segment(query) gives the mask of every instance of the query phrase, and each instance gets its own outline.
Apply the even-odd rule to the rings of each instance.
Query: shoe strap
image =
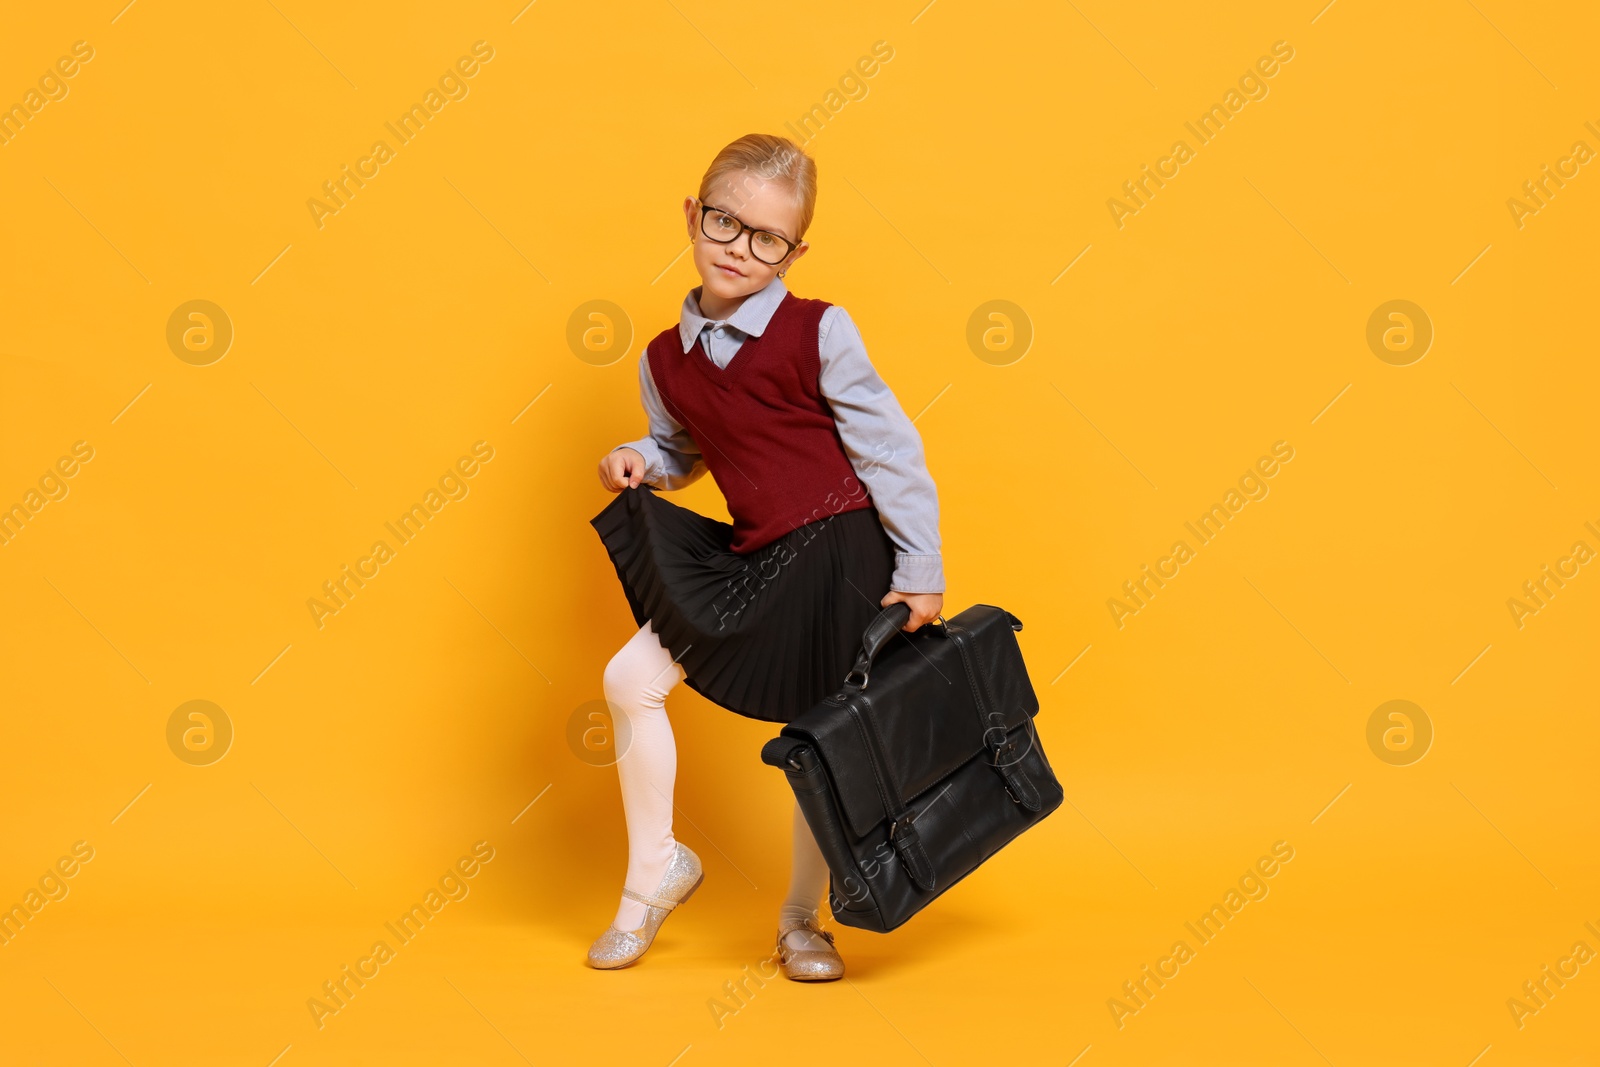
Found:
[[[780,924],[779,938],[780,942],[790,932],[801,929],[808,930],[821,936],[832,946],[835,942],[834,935],[829,931],[822,929],[815,919],[808,917],[800,920],[788,920]]]
[[[639,893],[625,887],[622,891],[622,895],[627,898],[669,911],[676,907],[679,902],[665,898]]]

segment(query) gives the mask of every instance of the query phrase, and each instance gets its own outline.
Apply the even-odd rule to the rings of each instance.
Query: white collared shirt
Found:
[[[845,309],[834,304],[826,309],[819,325],[820,391],[832,410],[844,449],[858,477],[866,484],[885,529],[896,549],[891,590],[911,593],[942,593],[945,589],[938,526],[938,499],[934,482],[926,467],[920,435],[868,358],[861,335]],[[640,399],[649,417],[650,435],[617,447],[634,447],[645,459],[644,481],[661,490],[681,489],[707,473],[700,449],[690,433],[668,414],[650,374],[647,350],[639,356]],[[700,313],[700,285],[687,293],[680,312],[679,336],[686,354],[697,340],[718,368],[726,367],[748,336],[760,336],[788,291],[782,279],[775,277],[765,288],[747,297],[727,319],[713,321]]]

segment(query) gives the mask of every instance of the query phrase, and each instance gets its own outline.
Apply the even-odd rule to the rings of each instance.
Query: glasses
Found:
[[[710,239],[719,243],[731,243],[747,230],[750,234],[750,253],[758,260],[768,265],[775,265],[781,262],[799,245],[778,234],[746,225],[730,213],[701,202],[701,231]]]

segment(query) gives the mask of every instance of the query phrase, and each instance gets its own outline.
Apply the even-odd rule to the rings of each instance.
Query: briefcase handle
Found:
[[[866,687],[871,666],[877,656],[892,637],[901,629],[911,616],[911,606],[903,601],[897,601],[882,610],[864,631],[861,650],[855,663],[844,679],[844,685],[862,689]],[[937,618],[941,628],[945,622],[941,613]]]

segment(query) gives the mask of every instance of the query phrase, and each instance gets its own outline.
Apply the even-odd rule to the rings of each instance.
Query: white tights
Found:
[[[674,736],[664,705],[666,696],[684,676],[683,668],[673,660],[648,620],[606,665],[603,678],[604,693],[616,716],[627,716],[627,745],[617,764],[628,834],[628,863],[624,886],[653,896],[675,851],[676,840],[672,828],[672,800],[677,761]],[[791,881],[778,919],[817,917],[828,883],[828,869],[797,803],[793,809]],[[613,922],[620,931],[640,928],[648,906],[623,896]],[[795,949],[826,949],[828,944],[814,934],[796,930],[785,939]],[[620,720],[615,733],[624,736]]]

